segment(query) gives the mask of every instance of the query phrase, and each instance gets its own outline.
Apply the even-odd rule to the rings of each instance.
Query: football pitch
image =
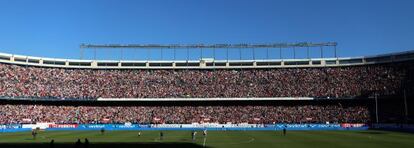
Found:
[[[160,137],[160,131],[141,131],[141,136],[138,136],[138,131],[107,131],[103,134],[98,131],[40,131],[34,140],[30,132],[4,133],[0,133],[0,147],[27,147],[31,148],[42,147],[52,147],[50,143],[53,138],[54,142],[53,147],[76,147],[75,143],[79,137],[82,143],[79,147],[113,147],[117,148],[128,147],[195,147],[226,148],[267,148],[271,147],[278,148],[307,148],[311,147],[318,148],[392,148],[396,147],[401,148],[414,148],[414,134],[410,133],[406,133],[383,131],[377,131],[369,130],[367,131],[288,131],[286,136],[283,136],[281,131],[208,131],[208,134],[205,138],[201,133],[203,132],[199,130],[194,141],[191,136],[191,131],[163,131],[164,135],[162,139]],[[85,146],[85,138],[88,138],[89,145]]]

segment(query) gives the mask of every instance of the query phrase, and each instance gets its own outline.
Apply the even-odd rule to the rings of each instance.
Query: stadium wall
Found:
[[[396,62],[412,60],[414,59],[414,50],[409,51],[375,56],[357,57],[327,58],[294,59],[261,60],[202,60],[204,59],[190,61],[184,60],[160,61],[144,60],[146,61],[118,60],[90,60],[68,59],[37,57],[0,53],[0,63],[14,64],[19,65],[61,68],[71,68],[94,69],[221,69],[244,68],[279,68],[302,67],[326,67],[345,66],[360,65],[384,63]]]

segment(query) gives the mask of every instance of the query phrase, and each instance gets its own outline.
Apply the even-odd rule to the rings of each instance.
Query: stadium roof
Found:
[[[331,42],[315,43],[305,42],[301,42],[299,43],[281,43],[259,44],[82,44],[81,43],[80,48],[159,48],[212,48],[282,48],[301,47],[312,47],[333,46],[337,46],[337,42]]]

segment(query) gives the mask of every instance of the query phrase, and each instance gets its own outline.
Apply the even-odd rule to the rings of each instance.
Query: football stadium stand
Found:
[[[395,100],[412,96],[414,80],[414,51],[368,57],[344,58],[274,60],[222,61],[198,61],[194,62],[164,61],[169,64],[150,64],[155,61],[112,61],[110,65],[108,61],[56,59],[4,54],[0,54],[0,125],[49,123],[64,124],[100,124],[104,123],[119,124],[127,123],[140,124],[164,123],[169,124],[213,123],[226,124],[274,124],[279,123],[294,124],[357,123],[367,124],[377,122],[412,122],[411,115],[413,111],[407,109],[407,104],[412,104],[411,100],[404,102]]]
[[[227,66],[216,69],[201,66],[200,62],[198,67],[188,67],[184,69],[173,66],[160,68],[149,66],[139,68],[121,66],[128,61],[120,61],[113,67],[99,66],[101,61],[93,61],[85,66],[71,66],[71,60],[59,59],[52,60],[45,58],[36,59],[27,56],[23,59],[18,59],[22,56],[2,54],[0,61],[0,96],[7,98],[40,98],[63,99],[86,99],[109,98],[267,98],[290,97],[334,98],[352,98],[362,96],[371,95],[375,93],[383,95],[393,95],[399,93],[403,88],[412,83],[412,67],[413,52],[373,57],[355,58],[345,60],[337,58],[333,65],[329,65],[329,59],[318,60],[322,65],[312,65],[315,61],[310,59],[306,63],[310,65],[287,65],[288,61],[283,61],[282,66],[249,66],[241,68],[237,66]],[[253,65],[257,65],[259,61],[250,61]],[[232,65],[232,61],[230,61],[224,65]],[[350,62],[359,60],[361,63]],[[304,60],[292,61],[297,63]],[[179,63],[171,62],[174,66]]]

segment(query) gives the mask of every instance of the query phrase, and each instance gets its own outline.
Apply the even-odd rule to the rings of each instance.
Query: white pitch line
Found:
[[[252,137],[251,138],[251,139],[245,143],[250,143],[254,141],[256,139]]]

